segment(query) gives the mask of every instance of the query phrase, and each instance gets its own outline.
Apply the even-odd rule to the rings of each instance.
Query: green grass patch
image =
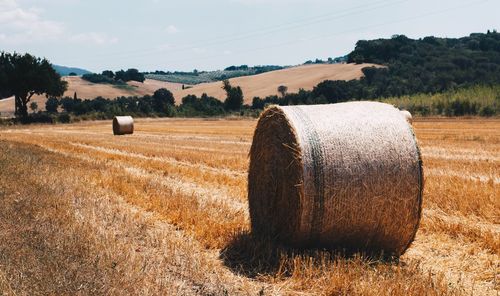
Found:
[[[420,94],[382,99],[380,101],[394,105],[399,108],[407,110],[414,114],[424,116],[434,115],[445,116],[466,116],[470,115],[489,116],[496,116],[500,115],[500,85],[479,85],[477,86],[467,87],[434,94]]]

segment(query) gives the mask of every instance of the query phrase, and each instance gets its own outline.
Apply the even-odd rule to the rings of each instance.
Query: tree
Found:
[[[114,79],[115,75],[113,71],[108,70],[104,70],[101,75],[105,76],[111,79]]]
[[[288,87],[283,85],[280,85],[277,89],[277,91],[282,95],[280,96],[285,97],[286,94],[288,90]]]
[[[128,81],[126,76],[126,72],[122,70],[120,70],[116,72],[114,78],[116,81],[120,80],[124,82]]]
[[[12,96],[12,92],[8,89],[9,83],[7,75],[7,73],[11,71],[11,66],[12,68],[8,54],[4,53],[5,52],[0,52],[0,99],[3,98]]]
[[[144,82],[145,78],[144,74],[141,73],[136,69],[131,68],[126,71],[121,70],[116,72],[114,75],[114,79],[117,81],[121,80],[122,82],[133,81]]]
[[[65,111],[69,113],[75,112],[78,108],[78,105],[80,105],[82,101],[81,99],[76,98],[76,99],[68,97],[65,97],[60,100],[60,104]]]
[[[153,107],[154,111],[161,113],[167,113],[168,110],[175,104],[175,100],[173,95],[169,90],[164,88],[159,88],[161,89],[156,90],[153,95]]]
[[[243,99],[244,99],[242,91],[240,87],[239,86],[235,87],[232,87],[229,81],[230,80],[224,80],[222,90],[223,88],[226,92],[226,96],[227,95],[226,99],[224,102],[224,106],[226,110],[235,111],[236,111],[240,110],[243,104]]]
[[[29,54],[22,55],[15,53],[14,54],[2,53],[0,57],[1,72],[5,72],[0,76],[3,81],[0,84],[0,93],[10,93],[14,95],[15,99],[15,114],[23,119],[28,118],[28,104],[34,95],[58,96],[62,96],[67,87],[67,82],[61,80],[61,76],[54,70],[48,60],[35,57]]]
[[[60,104],[58,99],[57,98],[49,97],[45,104],[45,108],[47,112],[52,113],[57,113],[59,104]]]
[[[146,95],[139,100],[138,107],[141,112],[145,114],[148,114],[152,112],[153,110],[151,102],[152,101],[152,97],[148,95]]]

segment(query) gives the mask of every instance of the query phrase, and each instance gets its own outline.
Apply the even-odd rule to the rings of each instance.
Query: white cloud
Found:
[[[93,32],[87,32],[74,35],[67,31],[62,23],[46,19],[43,16],[44,10],[39,8],[34,7],[26,8],[21,6],[19,0],[0,0],[0,42],[8,44],[24,44],[38,42],[44,42],[56,40],[63,40],[72,42],[96,45],[105,45],[117,43],[118,39],[107,35],[103,33]]]
[[[83,33],[72,36],[68,39],[72,42],[84,44],[102,45],[106,45],[113,44],[118,42],[118,38],[108,36],[107,34],[95,32],[89,32],[87,33]]]
[[[164,30],[168,33],[171,34],[175,34],[179,32],[179,30],[176,26],[172,25],[170,25]]]
[[[17,6],[16,1],[14,0],[0,0],[0,10],[4,10],[16,8]]]
[[[35,8],[31,8],[27,9],[21,8],[16,0],[0,0],[0,35],[2,38],[3,42],[15,44],[22,43],[27,43],[35,41],[44,41],[57,38],[63,35],[65,30],[64,26],[58,22],[47,20],[42,17],[42,10]]]

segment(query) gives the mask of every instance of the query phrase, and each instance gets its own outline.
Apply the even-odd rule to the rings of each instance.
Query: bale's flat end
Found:
[[[132,117],[130,116],[115,116],[113,119],[112,125],[113,129],[113,133],[114,135],[118,135],[133,134],[134,130],[134,121]]]

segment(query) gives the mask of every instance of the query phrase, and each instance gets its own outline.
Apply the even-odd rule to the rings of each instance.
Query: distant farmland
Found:
[[[75,91],[79,99],[93,99],[99,96],[106,98],[114,98],[122,96],[137,96],[152,95],[158,88],[166,88],[172,91],[180,90],[183,86],[179,84],[148,79],[143,83],[132,81],[124,86],[120,86],[108,84],[97,84],[86,81],[79,77],[73,76],[67,76],[62,79],[68,82],[68,89],[63,96],[73,97]],[[0,100],[0,115],[12,115],[14,112],[14,101],[11,97],[11,99]],[[39,109],[44,110],[46,100],[45,96],[34,96],[32,101],[38,103]]]
[[[268,72],[261,74],[230,79],[231,85],[242,87],[246,104],[251,104],[253,97],[258,96],[262,97],[278,94],[277,88],[281,85],[287,86],[290,93],[296,92],[301,88],[310,90],[319,83],[325,80],[344,80],[359,79],[363,75],[360,69],[374,64],[317,64],[289,68]],[[224,101],[226,95],[220,82],[215,82],[198,84],[182,91],[182,84],[149,79],[142,83],[132,81],[125,86],[117,86],[109,84],[99,84],[91,83],[80,78],[81,77],[63,77],[69,84],[65,96],[73,97],[74,93],[81,99],[92,99],[99,96],[112,99],[121,96],[139,96],[150,95],[160,88],[168,88],[174,95],[178,104],[185,95],[193,94],[200,96],[204,93]],[[14,111],[14,99],[0,100],[0,115],[12,115]],[[31,100],[38,104],[40,110],[44,110],[46,98],[42,96],[36,96]]]
[[[315,64],[289,68],[265,73],[252,76],[246,76],[229,79],[232,85],[241,87],[243,91],[245,103],[250,105],[254,96],[258,96],[262,98],[266,96],[278,94],[277,88],[281,85],[287,86],[290,93],[297,92],[301,88],[309,90],[324,80],[347,80],[358,79],[363,76],[361,69],[365,67],[376,66],[373,64]],[[221,82],[206,83],[198,84],[189,89],[173,91],[175,97],[178,101],[185,96],[191,94],[200,96],[204,93],[220,99],[225,99],[225,94]]]

